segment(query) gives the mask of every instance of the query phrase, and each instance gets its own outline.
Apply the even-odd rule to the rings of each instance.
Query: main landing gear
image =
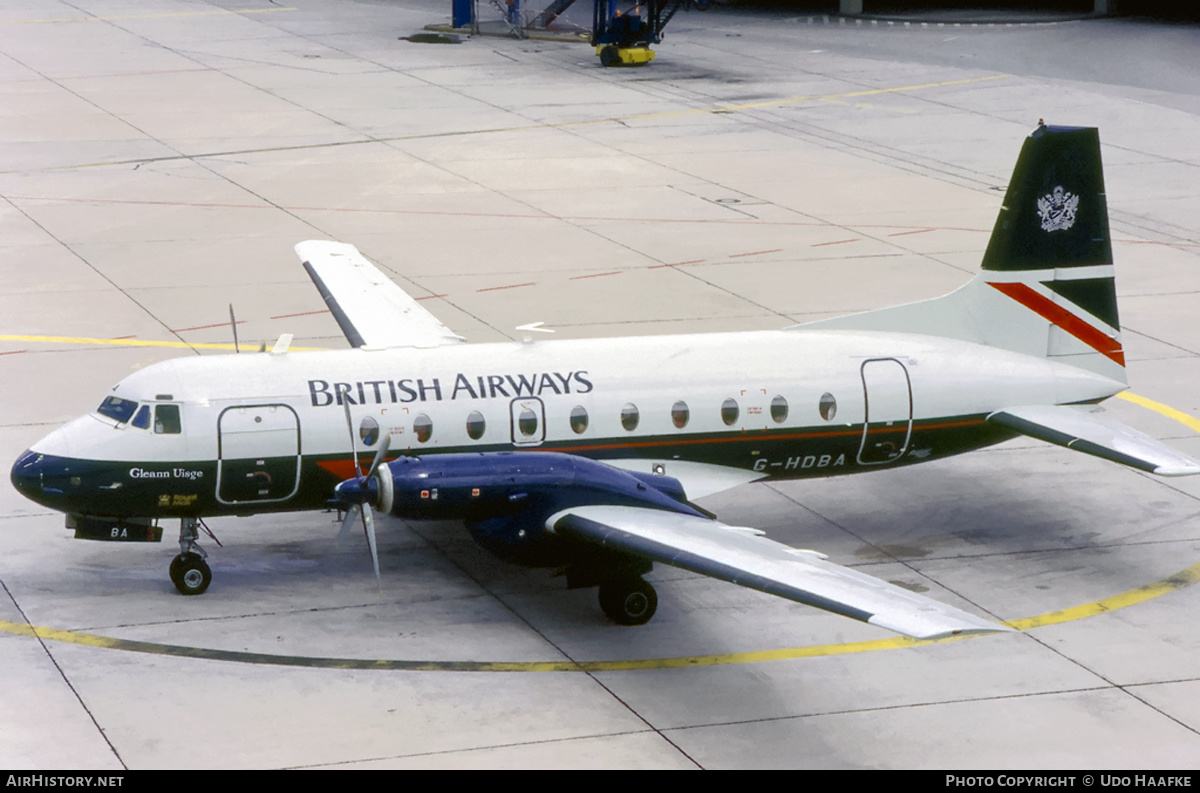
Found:
[[[654,615],[657,608],[657,595],[654,588],[641,577],[652,571],[653,565],[649,560],[609,551],[591,550],[575,563],[568,566],[563,572],[566,577],[568,590],[598,586],[598,600],[603,613],[611,620],[619,625],[634,626],[646,624]]]
[[[645,624],[654,616],[657,606],[657,595],[654,587],[639,577],[626,577],[607,581],[599,584],[599,601],[602,611],[613,621],[621,625],[633,626]]]
[[[174,558],[169,567],[170,578],[179,592],[184,595],[199,595],[205,592],[211,581],[212,575],[211,570],[205,561],[206,554],[198,544],[198,518],[183,518],[181,522],[180,535],[180,554]]]

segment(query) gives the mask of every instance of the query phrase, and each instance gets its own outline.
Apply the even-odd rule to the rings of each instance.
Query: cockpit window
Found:
[[[137,412],[131,423],[134,427],[141,429],[148,429],[150,425],[150,407],[144,404]]]
[[[134,401],[125,399],[115,396],[110,396],[105,398],[101,405],[96,409],[99,414],[121,423],[128,422],[133,415],[138,403]]]
[[[154,430],[156,434],[181,434],[180,410],[178,405],[156,405],[155,414]]]

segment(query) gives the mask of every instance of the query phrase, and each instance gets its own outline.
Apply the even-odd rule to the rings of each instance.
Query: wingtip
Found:
[[[928,619],[917,621],[907,618],[889,620],[876,615],[866,621],[872,624],[917,640],[928,641],[938,641],[999,633],[1014,633],[1019,631],[1006,624],[990,622],[963,612],[960,619],[948,620],[932,620]]]

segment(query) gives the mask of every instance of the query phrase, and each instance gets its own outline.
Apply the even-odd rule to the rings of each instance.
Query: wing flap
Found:
[[[1179,452],[1154,438],[1100,413],[1094,408],[1075,406],[1034,405],[1002,409],[988,416],[988,421],[1002,425],[1028,436],[1162,476],[1179,476],[1200,474],[1200,462]]]
[[[694,516],[638,507],[596,505],[571,508],[549,517],[546,526],[558,533],[840,614],[922,640],[1012,630],[847,567],[827,561],[822,555],[777,543],[749,530]]]
[[[295,246],[296,252],[352,347],[386,348],[391,347],[433,347],[464,341],[376,268],[353,245],[324,241],[306,241]]]

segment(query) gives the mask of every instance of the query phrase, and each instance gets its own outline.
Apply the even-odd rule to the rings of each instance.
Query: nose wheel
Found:
[[[180,554],[173,559],[169,568],[169,576],[178,591],[184,595],[199,595],[205,592],[211,582],[212,575],[211,570],[205,561],[205,554],[198,544],[199,533],[198,527],[202,523],[196,518],[182,518],[180,530]]]
[[[211,581],[211,570],[200,554],[188,552],[176,556],[171,563],[169,570],[170,578],[179,592],[184,595],[199,595],[206,591]]]
[[[609,618],[618,624],[632,626],[645,624],[653,617],[657,607],[657,595],[655,589],[648,583],[639,577],[610,580],[599,585],[599,602],[602,610]]]

